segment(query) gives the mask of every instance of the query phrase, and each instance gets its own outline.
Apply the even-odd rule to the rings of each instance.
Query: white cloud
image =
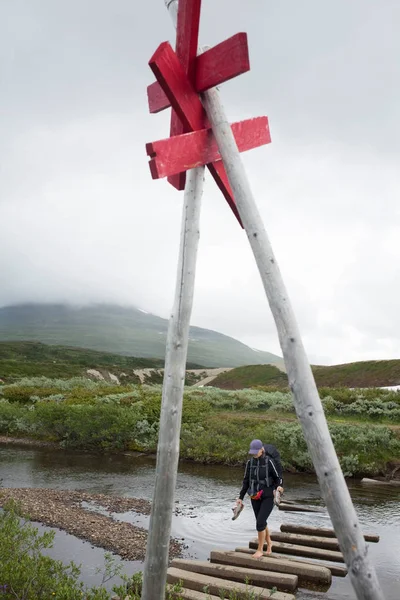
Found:
[[[392,26],[398,5],[389,1],[377,11],[375,5],[355,0],[351,7],[343,0],[330,9],[314,0],[288,14],[284,6],[250,0],[244,13],[238,11],[244,4],[232,0],[230,19],[221,20],[227,2],[205,4],[201,40],[215,43],[239,30],[248,30],[253,71],[223,87],[224,102],[233,121],[262,113],[269,114],[273,144],[244,155],[245,164],[303,333],[305,345],[313,362],[341,362],[366,358],[387,358],[400,356],[400,318],[398,314],[400,220],[398,162],[398,37]],[[139,21],[132,4],[126,1],[111,9],[109,3],[95,2],[95,13],[75,2],[68,8],[32,0],[17,3],[22,10],[21,40],[3,36],[6,81],[0,153],[1,169],[0,304],[32,300],[129,303],[168,317],[174,289],[182,197],[164,181],[151,181],[144,143],[168,136],[169,114],[147,115],[145,87],[153,79],[146,62],[159,42],[172,37],[168,18],[159,0],[160,19],[154,21],[155,8],[144,2]],[[193,323],[232,335],[257,348],[280,352],[276,332],[247,240],[209,175],[204,194]]]

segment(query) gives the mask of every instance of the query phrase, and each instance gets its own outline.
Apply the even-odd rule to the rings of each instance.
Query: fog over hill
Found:
[[[73,346],[105,351],[139,357],[160,359],[164,358],[168,320],[149,313],[141,309],[102,304],[79,307],[63,304],[23,304],[0,308],[0,341],[18,341],[23,340],[38,341],[49,344]],[[277,363],[282,365],[282,358],[271,353],[255,350],[235,339],[215,331],[193,326],[190,330],[188,362],[209,367],[232,367],[253,364]]]

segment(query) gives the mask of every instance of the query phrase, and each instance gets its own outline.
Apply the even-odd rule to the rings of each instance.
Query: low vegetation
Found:
[[[312,366],[313,373],[318,387],[329,387],[370,388],[400,385],[400,360],[383,360],[381,361],[364,361],[339,365],[327,366]],[[226,389],[236,389],[251,388],[259,386],[275,386],[281,389],[288,389],[288,382],[286,374],[273,365],[256,365],[235,368],[220,375],[212,381],[211,386]]]
[[[273,365],[254,365],[250,366],[238,367],[220,374],[208,385],[210,386],[230,390],[237,390],[260,386],[273,386],[282,389],[288,388],[288,382],[286,373],[281,370],[277,367]]]
[[[87,369],[94,369],[107,376],[110,371],[120,377],[126,382],[139,383],[139,379],[132,371],[139,369],[163,369],[164,361],[160,359],[150,359],[121,355],[74,347],[48,345],[38,342],[0,342],[0,379],[8,383],[27,377],[35,376],[39,373],[43,376],[51,378],[60,378],[67,379],[72,377],[87,376]],[[150,376],[154,379],[150,383],[158,383],[162,382],[162,376],[155,372]],[[188,364],[187,369],[202,368],[195,364]]]
[[[124,356],[80,348],[60,346],[52,346],[36,342],[0,342],[0,377],[7,381],[17,380],[23,377],[34,376],[38,373],[47,377],[67,378],[85,375],[87,369],[105,370],[130,373],[135,369],[150,368],[163,368],[163,361]]]
[[[130,577],[122,574],[122,565],[115,560],[110,553],[105,553],[104,568],[97,571],[102,577],[100,585],[88,587],[80,580],[81,567],[72,562],[67,565],[50,557],[47,552],[53,547],[55,532],[50,530],[40,534],[38,528],[31,524],[27,515],[23,515],[18,504],[10,500],[0,513],[0,597],[5,600],[48,600],[52,598],[62,600],[109,600],[114,597],[123,600],[141,600],[143,583],[141,571]],[[166,585],[165,600],[182,600],[182,582],[172,585]],[[260,596],[254,593],[249,584],[247,592],[239,594],[242,600],[257,600]],[[218,598],[229,600],[238,600],[239,596],[234,592],[225,592],[221,589]],[[108,590],[112,581],[117,579],[120,581],[112,587],[112,593]]]
[[[116,575],[110,555],[108,556],[102,583],[99,587],[87,588],[79,579],[81,571],[79,567],[72,562],[68,566],[43,553],[52,547],[55,535],[54,531],[47,531],[42,534],[27,519],[21,512],[17,504],[10,502],[0,514],[0,537],[1,541],[0,558],[0,596],[6,600],[48,600],[52,598],[63,598],[63,600],[76,600],[81,597],[90,600],[107,600],[110,596],[104,586],[107,580]]]
[[[53,546],[55,531],[47,531],[40,535],[38,528],[31,524],[27,515],[22,514],[20,506],[11,500],[0,513],[0,597],[5,600],[48,600],[52,598],[66,600],[110,600],[111,594],[106,584],[117,578],[120,582],[112,587],[112,596],[122,599],[140,600],[142,587],[142,574],[138,573],[129,578],[122,574],[122,565],[109,553],[105,553],[104,568],[97,571],[102,576],[100,584],[89,588],[80,580],[81,567],[72,562],[66,565],[61,561],[51,558],[47,553]],[[166,587],[166,600],[180,600],[181,584]]]
[[[7,436],[35,438],[59,443],[61,447],[86,451],[127,451],[155,452],[157,444],[161,401],[161,385],[132,385],[120,386],[78,378],[67,380],[41,378],[21,379],[18,383],[0,386],[0,433]],[[181,435],[181,457],[205,463],[241,464],[246,458],[245,448],[251,439],[257,437],[276,444],[281,451],[285,468],[291,471],[312,471],[312,465],[301,429],[295,415],[290,394],[278,390],[264,389],[229,391],[212,388],[185,388]],[[351,390],[330,388],[321,390],[325,412],[340,461],[347,475],[372,475],[385,473],[389,464],[400,459],[400,442],[398,436],[400,420],[400,393],[381,390]]]

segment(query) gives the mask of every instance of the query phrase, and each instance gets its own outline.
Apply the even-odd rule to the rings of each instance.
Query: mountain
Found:
[[[163,359],[165,354],[165,347],[168,324],[167,320],[139,309],[102,304],[80,307],[61,304],[25,304],[0,308],[0,341],[37,341],[47,344],[79,347],[144,358]],[[271,353],[254,350],[237,340],[212,330],[191,326],[188,358],[188,362],[207,367],[234,367],[243,365],[272,363],[283,365],[282,358]]]

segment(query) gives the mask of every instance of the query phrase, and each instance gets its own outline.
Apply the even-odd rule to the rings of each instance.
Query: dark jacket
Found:
[[[259,458],[253,457],[247,461],[242,487],[239,497],[242,501],[246,493],[250,495],[255,495],[258,491],[263,490],[263,497],[272,497],[275,489],[283,484],[282,474],[275,464],[274,460],[268,456],[264,455]]]

